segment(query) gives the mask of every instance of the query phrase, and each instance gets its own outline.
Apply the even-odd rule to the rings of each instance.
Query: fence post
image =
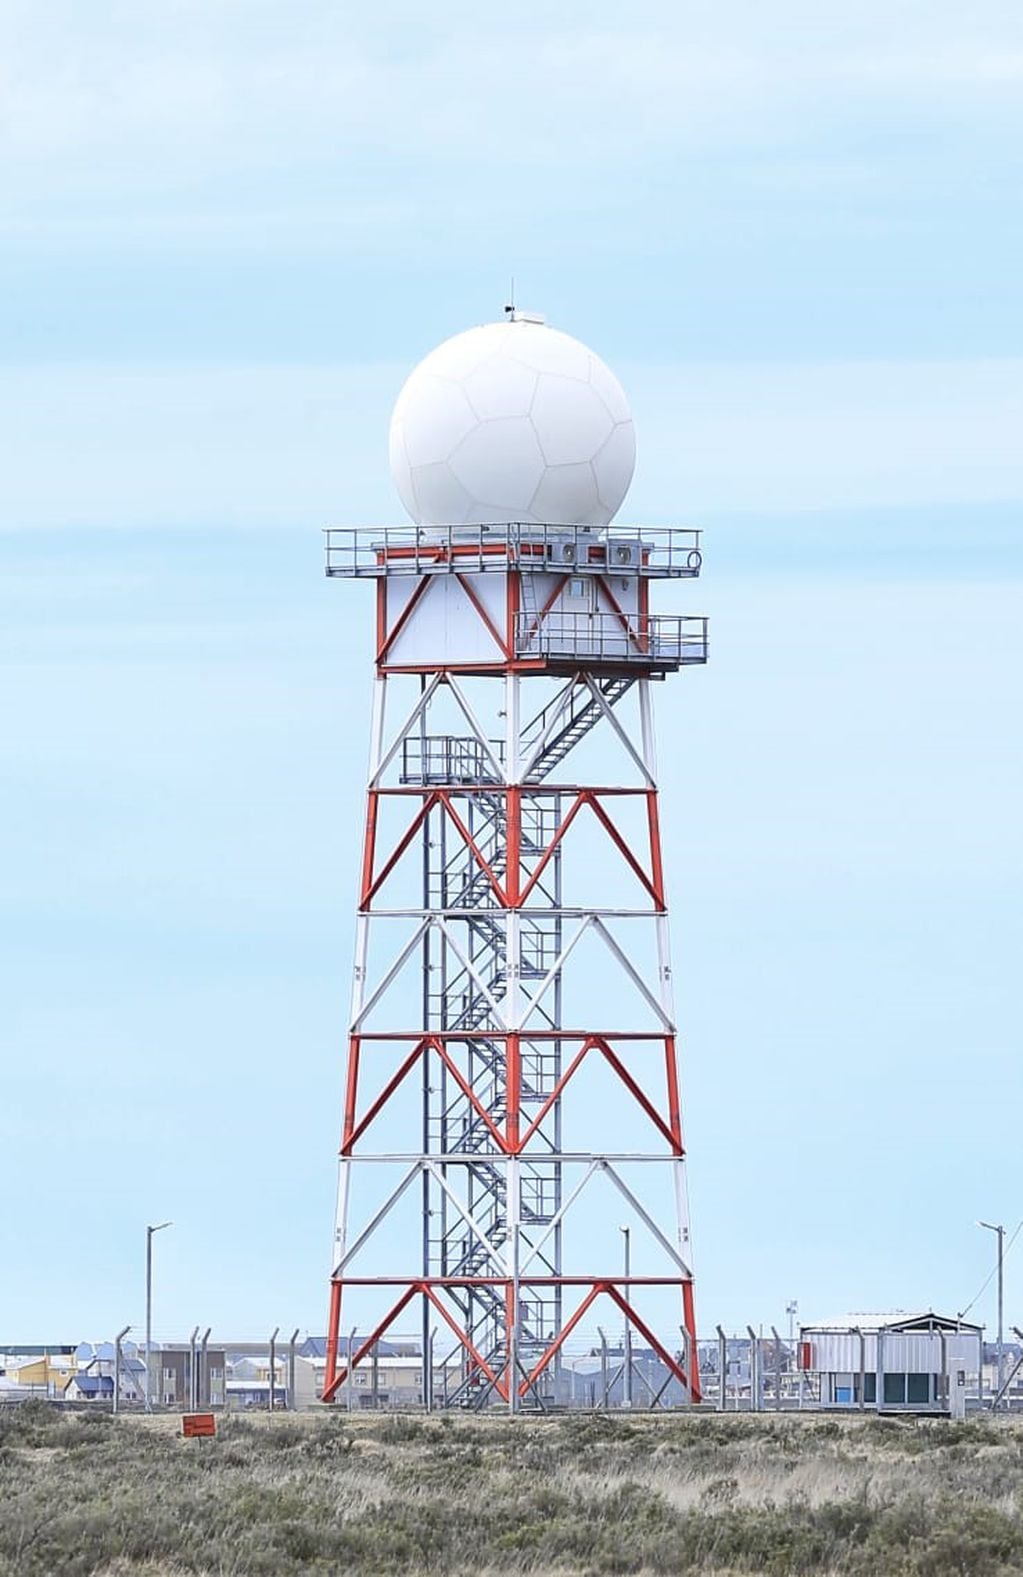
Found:
[[[208,1343],[212,1328],[207,1327],[201,1340],[198,1381],[199,1381],[199,1391],[198,1406],[202,1408],[204,1401],[207,1406],[211,1406],[208,1352]],[[226,1372],[225,1375],[225,1389],[224,1402],[226,1406]]]
[[[114,1350],[114,1364],[112,1410],[115,1415],[119,1410],[120,1377],[122,1362],[122,1342],[131,1327],[126,1325],[115,1337]]]
[[[348,1411],[352,1413],[354,1406],[354,1364],[355,1340],[357,1332],[357,1327],[353,1327],[349,1335],[347,1388],[348,1394]]]
[[[758,1340],[752,1326],[748,1324],[747,1329],[750,1342],[750,1365],[751,1411],[759,1413],[761,1404],[760,1389],[760,1355],[758,1349]]]
[[[681,1325],[680,1330],[682,1341],[682,1349],[683,1367],[686,1373],[687,1381],[684,1391],[683,1403],[687,1406],[691,1405],[692,1397],[691,1385],[693,1369],[693,1352],[691,1348],[689,1334],[685,1327]]]
[[[275,1411],[276,1359],[276,1339],[280,1329],[278,1325],[274,1330],[269,1339],[269,1388],[268,1399],[270,1412]]]
[[[866,1365],[865,1361],[866,1345],[865,1337],[861,1328],[856,1328],[856,1333],[859,1339],[860,1368],[859,1383],[859,1407],[861,1411],[865,1411],[865,1381]]]
[[[288,1370],[287,1405],[290,1410],[295,1411],[296,1407],[295,1393],[296,1387],[296,1349],[300,1328],[295,1328],[289,1341],[288,1360]]]
[[[198,1408],[197,1393],[198,1389],[197,1380],[197,1348],[199,1329],[197,1325],[191,1334],[189,1344],[189,1404],[190,1410],[194,1411]]]

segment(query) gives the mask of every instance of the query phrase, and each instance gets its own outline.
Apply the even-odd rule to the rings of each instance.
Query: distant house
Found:
[[[297,1355],[315,1361],[324,1361],[326,1357],[327,1338],[323,1336],[309,1336],[297,1348]],[[420,1345],[414,1341],[400,1342],[381,1340],[377,1343],[377,1350],[381,1356],[414,1355],[420,1351]],[[350,1337],[346,1335],[341,1335],[338,1342],[338,1358],[344,1358],[348,1355]],[[357,1351],[365,1338],[356,1332],[353,1348]]]
[[[267,1373],[268,1365],[268,1357],[263,1364],[258,1363],[252,1356],[234,1356],[228,1353],[228,1384],[229,1396],[232,1383],[236,1383],[265,1378]]]
[[[28,1394],[55,1398],[62,1394],[69,1378],[76,1370],[76,1361],[73,1350],[65,1347],[44,1348],[38,1347],[17,1354],[6,1353],[0,1362],[0,1374],[13,1381]]]
[[[185,1407],[191,1405],[192,1352],[190,1344],[154,1343],[152,1354],[152,1400],[162,1406]],[[201,1348],[197,1347],[195,1353],[195,1377],[199,1406],[220,1406],[224,1404],[227,1358],[224,1348],[207,1347],[204,1366]]]
[[[269,1408],[270,1383],[268,1379],[249,1377],[227,1381],[227,1404],[229,1408],[238,1409]],[[274,1389],[274,1408],[285,1409],[288,1404],[287,1386],[283,1383],[275,1382]]]
[[[950,1375],[978,1371],[981,1359],[982,1327],[929,1311],[921,1313],[895,1312],[851,1314],[800,1329],[799,1364],[801,1372],[813,1381],[819,1406],[858,1407],[880,1412],[948,1412],[950,1407]]]
[[[31,1390],[20,1385],[16,1380],[0,1373],[0,1407],[6,1402],[22,1401],[29,1398],[33,1394]]]
[[[133,1353],[129,1354],[122,1352],[119,1367],[118,1401],[129,1406],[142,1402],[145,1395],[145,1366],[142,1360]],[[106,1376],[114,1381],[115,1358],[112,1352],[107,1357],[101,1347],[94,1359],[84,1367],[84,1373]]]
[[[121,1344],[120,1354],[118,1402],[125,1405],[136,1405],[144,1399],[145,1387],[145,1366],[139,1355],[139,1349],[135,1342],[127,1340]],[[78,1372],[95,1375],[103,1375],[113,1378],[116,1358],[116,1346],[111,1341],[94,1343],[83,1341],[75,1351]]]
[[[240,1343],[226,1346],[227,1376],[227,1405],[234,1408],[268,1407],[269,1403],[270,1377],[270,1357],[268,1344]],[[297,1344],[293,1363],[289,1342],[276,1349],[274,1376],[274,1407],[307,1408],[317,1405],[322,1378],[323,1362],[302,1356],[301,1348]]]
[[[64,1398],[69,1401],[95,1402],[100,1401],[113,1401],[113,1380],[111,1376],[82,1371],[75,1374],[69,1379],[64,1389]]]

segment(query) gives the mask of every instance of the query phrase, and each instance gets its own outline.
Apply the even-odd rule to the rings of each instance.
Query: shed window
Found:
[[[927,1404],[931,1401],[930,1388],[930,1375],[910,1373],[907,1377],[907,1402],[914,1404]]]
[[[868,1371],[863,1374],[863,1402],[874,1404],[876,1400],[876,1373]],[[853,1400],[858,1404],[860,1400],[860,1376],[855,1374],[852,1378]]]
[[[904,1404],[906,1400],[906,1373],[884,1373],[883,1398],[885,1404]]]

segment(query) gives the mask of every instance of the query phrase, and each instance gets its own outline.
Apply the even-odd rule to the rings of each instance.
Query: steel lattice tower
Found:
[[[432,1324],[453,1334],[463,1355],[448,1402],[541,1406],[553,1394],[563,1342],[596,1305],[635,1330],[692,1400],[699,1394],[671,963],[660,832],[652,696],[654,684],[682,666],[706,662],[706,620],[649,612],[651,581],[696,577],[702,561],[697,531],[529,524],[328,531],[327,575],[371,579],[376,585],[376,667],[323,1399],[330,1401],[396,1322],[417,1308],[423,1324],[423,1402],[435,1401],[426,1339]],[[608,1189],[635,1230],[641,1274],[616,1268],[622,1242],[606,1204]],[[342,1347],[353,1297],[371,1309],[350,1355]],[[632,1141],[608,1143],[608,1122]],[[600,1187],[605,1204],[587,1208],[587,1195]],[[412,1208],[419,1231],[398,1222]],[[602,1124],[602,1143],[583,1142]]]

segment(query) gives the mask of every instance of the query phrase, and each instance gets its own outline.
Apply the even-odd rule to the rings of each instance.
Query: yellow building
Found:
[[[11,1354],[0,1360],[0,1368],[6,1377],[16,1384],[41,1396],[62,1397],[65,1387],[77,1370],[77,1361],[73,1350],[52,1350],[26,1354]]]

